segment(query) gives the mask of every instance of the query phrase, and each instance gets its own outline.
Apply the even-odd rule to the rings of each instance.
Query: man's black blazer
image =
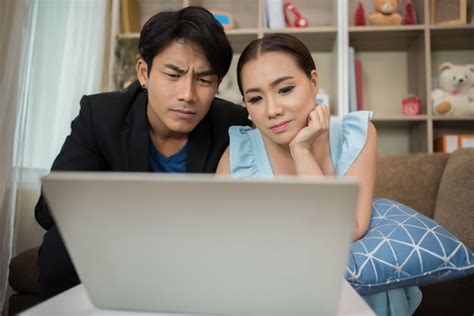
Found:
[[[147,104],[147,96],[137,81],[124,91],[82,96],[80,114],[74,119],[71,125],[71,134],[67,137],[59,154],[53,163],[51,170],[84,171],[103,171],[150,172],[148,147],[149,143],[148,121],[146,112]],[[251,125],[246,110],[242,107],[221,99],[215,98],[212,103],[209,112],[190,134],[188,142],[187,173],[214,173],[220,158],[229,143],[228,128],[233,125]],[[54,224],[47,206],[41,195],[35,209],[35,217],[39,224],[47,230]]]

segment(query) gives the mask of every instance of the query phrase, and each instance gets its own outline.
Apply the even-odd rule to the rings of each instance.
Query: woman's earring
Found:
[[[144,85],[143,83],[142,88],[145,93],[147,93],[147,89],[145,84]]]

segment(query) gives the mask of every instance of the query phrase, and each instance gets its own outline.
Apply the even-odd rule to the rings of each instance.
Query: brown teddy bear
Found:
[[[397,11],[399,4],[399,0],[375,0],[374,4],[376,12],[369,14],[368,19],[371,25],[401,25],[402,17]]]

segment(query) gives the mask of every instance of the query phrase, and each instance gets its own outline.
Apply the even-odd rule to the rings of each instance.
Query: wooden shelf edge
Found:
[[[470,30],[470,29],[474,30],[474,24],[453,25],[435,25],[431,24],[433,25],[429,25],[429,29],[432,30]]]
[[[257,28],[243,28],[241,29],[233,29],[227,30],[225,31],[226,35],[230,36],[237,35],[253,35],[257,36],[259,31]]]
[[[239,35],[256,35],[257,37],[259,30],[256,28],[244,28],[242,29],[234,29],[228,30],[226,31],[226,35],[230,36]],[[120,33],[117,35],[117,39],[137,39],[140,37],[140,33],[136,32],[137,33]]]
[[[391,26],[349,26],[349,33],[368,32],[381,32],[402,31],[421,31],[425,29],[427,25],[423,24],[419,24],[421,25]]]
[[[263,32],[264,34],[279,33],[299,34],[310,33],[337,33],[337,27],[329,26],[323,26],[321,27],[297,28],[270,29],[264,27]]]
[[[474,123],[474,116],[470,117],[447,117],[433,116],[432,119],[434,121],[473,121]]]
[[[406,116],[401,115],[387,116],[380,116],[374,115],[371,120],[371,121],[378,122],[402,122],[407,121],[405,122],[414,121],[412,122],[421,121],[419,122],[427,121],[428,119],[427,115]]]

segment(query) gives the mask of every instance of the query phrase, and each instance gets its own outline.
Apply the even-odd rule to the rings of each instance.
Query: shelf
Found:
[[[463,117],[445,117],[447,118],[433,117],[433,126],[435,131],[441,129],[446,129],[460,131],[467,134],[469,133],[472,134],[474,133],[474,117],[469,118]]]
[[[433,31],[440,30],[467,30],[474,29],[474,24],[453,25],[436,25],[430,24],[429,27],[429,29]]]
[[[259,22],[258,24],[259,19],[260,9],[259,1],[251,0],[241,0],[237,1],[231,0],[188,0],[189,5],[201,6],[211,11],[214,11],[212,10],[228,13],[232,15],[236,27],[243,29],[254,28],[258,28]]]
[[[428,126],[427,121],[409,121],[403,120],[401,121],[386,121],[374,122],[377,130],[377,141],[378,153],[383,155],[394,154],[406,154],[416,152],[428,152]]]
[[[337,32],[337,27],[326,26],[322,27],[318,27],[296,28],[292,28],[272,29],[265,28],[263,33],[286,33],[291,34],[312,33],[332,33],[336,34]]]
[[[372,119],[372,120],[385,121],[423,121],[427,119],[429,117],[426,115],[422,115],[408,116],[402,115],[384,116],[380,116],[374,115]]]
[[[419,25],[411,25],[389,26],[350,26],[349,28],[349,32],[351,33],[364,32],[386,32],[399,31],[406,32],[420,30],[424,30],[427,26],[418,24]]]
[[[474,25],[465,25],[461,26],[430,26],[431,46],[431,50],[474,50]]]
[[[407,116],[402,115],[398,116],[378,116],[374,115],[374,117],[370,120],[378,127],[409,127],[417,125],[421,123],[427,123],[427,115]]]
[[[305,17],[308,21],[308,25],[310,28],[317,27],[324,27],[331,26],[336,27],[337,23],[337,6],[339,5],[339,1],[329,0],[320,0],[316,1],[310,0],[294,0],[290,2],[296,7],[303,17]]]
[[[370,26],[358,27],[349,27],[349,45],[353,47],[357,50],[370,51],[406,51],[411,47],[416,40],[423,40],[425,27],[422,25],[413,25],[415,26],[382,27],[374,27]]]
[[[236,28],[236,29],[225,30],[226,35],[230,36],[239,35],[253,35],[257,36],[258,34],[258,29],[256,28],[241,28],[243,29]]]
[[[333,50],[335,43],[337,35],[337,28],[333,27],[315,27],[311,28],[297,28],[275,29],[264,29],[264,34],[281,33],[285,33],[290,34],[296,37],[300,40],[303,41],[310,51],[329,52]]]
[[[226,31],[226,34],[230,42],[233,49],[234,53],[241,53],[246,46],[252,41],[258,38],[258,31],[255,29],[232,29],[234,30],[230,30]]]
[[[474,127],[474,116],[470,117],[443,117],[435,116],[431,119],[433,119],[433,121],[469,121],[467,122],[471,121],[473,124]]]
[[[341,82],[348,82],[348,74],[341,72],[342,61],[347,55],[347,47],[338,45],[349,45],[355,49],[355,56],[361,60],[362,70],[362,90],[365,109],[375,113],[372,120],[378,131],[378,152],[384,154],[394,154],[420,152],[433,152],[433,139],[443,133],[474,133],[474,117],[440,117],[431,114],[430,93],[433,87],[437,87],[438,66],[447,61],[457,64],[474,64],[474,24],[456,25],[434,25],[429,23],[431,0],[412,0],[419,25],[381,26],[352,26],[354,11],[358,3],[362,3],[367,14],[374,10],[372,0],[354,0],[344,1],[322,0],[318,1],[306,0],[296,0],[292,2],[309,22],[309,26],[305,28],[293,28],[271,29],[264,27],[265,0],[139,0],[149,7],[142,15],[151,14],[157,11],[150,8],[170,8],[177,9],[182,6],[196,5],[232,13],[237,27],[226,32],[235,54],[239,54],[250,42],[267,34],[280,33],[291,34],[305,43],[311,52],[317,66],[321,85],[329,95],[332,113],[340,115],[345,111],[346,105],[339,103],[346,91],[341,91],[342,87]],[[132,62],[134,49],[137,45],[139,33],[117,35],[120,48],[115,55],[115,59],[121,60],[122,70],[118,74],[126,79],[128,72],[133,72]],[[403,116],[402,111],[402,99],[410,94],[418,95],[422,100],[420,116]],[[232,82],[236,81],[235,67],[238,59],[235,55],[229,72]],[[347,38],[347,44],[340,41],[339,36]],[[337,28],[343,24],[348,26],[341,29]],[[469,5],[474,5],[474,0],[469,0]]]
[[[253,35],[257,36],[258,34],[258,29],[256,28],[241,28],[243,29],[235,28],[237,29],[233,29],[227,30],[225,31],[227,36],[244,35]],[[121,33],[116,37],[119,39],[137,39],[140,37],[140,33],[136,32],[137,33]]]

